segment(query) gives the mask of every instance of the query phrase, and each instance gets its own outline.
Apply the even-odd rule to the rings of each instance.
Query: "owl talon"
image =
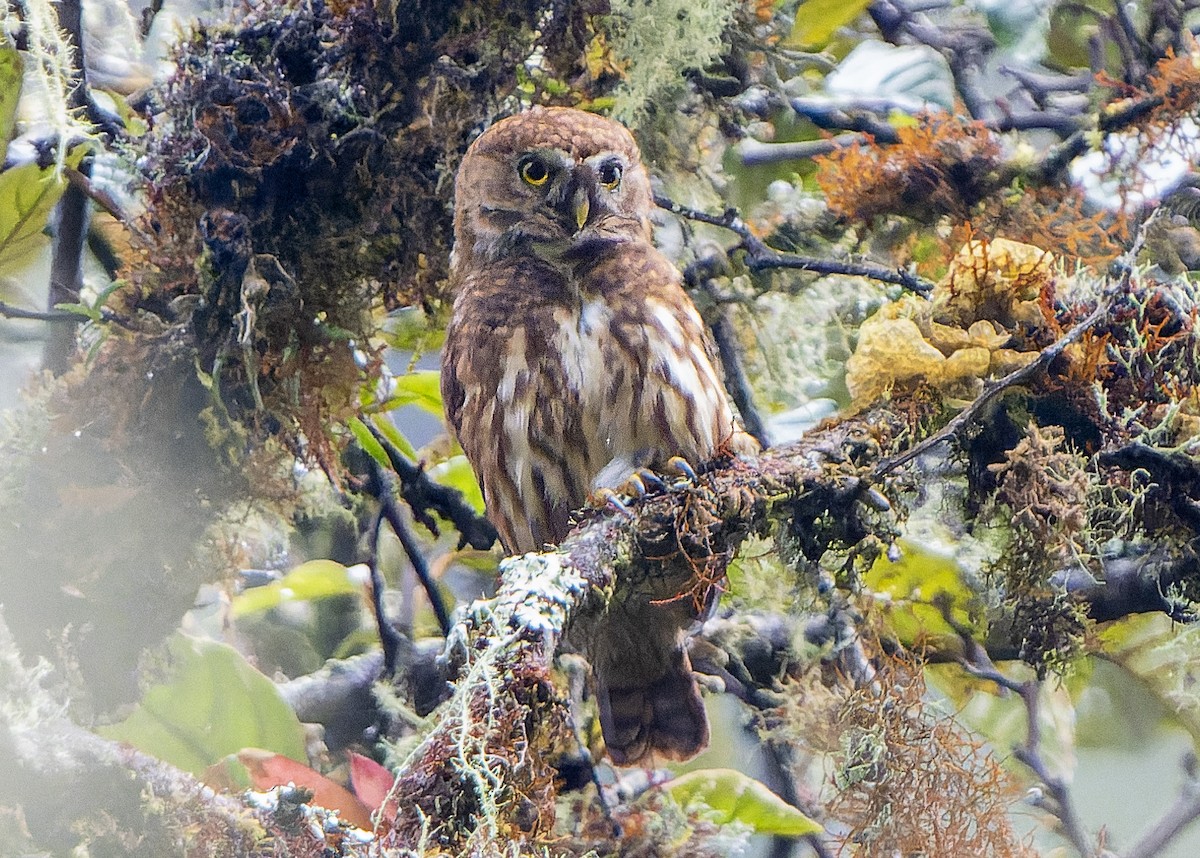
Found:
[[[641,468],[636,472],[634,476],[639,478],[644,490],[659,491],[667,491],[667,485],[660,475],[653,471],[647,468]]]
[[[629,508],[625,501],[620,494],[613,490],[608,488],[600,488],[595,493],[594,497],[597,506],[603,506],[609,508],[627,518],[632,519],[636,516]]]
[[[698,479],[697,475],[695,471],[687,460],[679,456],[673,456],[667,461],[667,466],[673,469],[682,475],[690,482],[695,483]]]
[[[643,477],[640,473],[631,474],[620,489],[620,494],[627,497],[640,499],[647,494],[647,487]]]

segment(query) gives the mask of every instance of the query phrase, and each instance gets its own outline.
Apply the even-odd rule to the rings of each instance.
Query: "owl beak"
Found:
[[[587,221],[590,211],[590,201],[587,189],[583,187],[578,187],[575,192],[572,200],[572,204],[577,230],[581,230]]]

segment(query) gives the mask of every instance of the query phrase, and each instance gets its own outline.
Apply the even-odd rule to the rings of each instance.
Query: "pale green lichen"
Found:
[[[25,0],[23,16],[12,15],[12,8],[3,20],[4,37],[13,43],[16,29],[23,26],[27,58],[26,62],[22,114],[34,113],[49,126],[50,135],[61,141],[73,141],[91,136],[91,128],[82,120],[82,111],[71,107],[70,94],[78,83],[74,50],[69,39],[60,27],[55,4],[44,0]],[[69,145],[61,145],[56,148],[56,169],[59,174],[65,169]]]
[[[615,54],[628,63],[626,80],[615,96],[613,115],[630,126],[638,126],[648,103],[668,100],[683,89],[683,72],[690,68],[701,68],[718,57],[722,47],[722,34],[732,19],[738,4],[727,0],[612,0],[609,24],[609,41]]]

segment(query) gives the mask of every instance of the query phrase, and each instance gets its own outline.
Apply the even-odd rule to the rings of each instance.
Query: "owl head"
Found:
[[[560,259],[571,247],[601,241],[619,241],[649,236],[649,215],[653,207],[649,178],[632,135],[622,124],[574,108],[535,108],[498,122],[478,138],[467,150],[456,177],[454,268],[500,259],[506,255],[531,253],[549,259]]]

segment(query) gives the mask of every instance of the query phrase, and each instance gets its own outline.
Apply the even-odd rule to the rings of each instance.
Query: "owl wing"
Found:
[[[599,296],[611,314],[604,366],[600,369],[608,384],[602,425],[610,441],[612,460],[600,471],[593,488],[616,488],[637,466],[663,467],[672,456],[680,456],[696,464],[708,461],[732,444],[732,452],[752,452],[755,444],[738,426],[724,388],[717,354],[701,318],[684,289],[677,269],[650,244],[628,244],[599,261],[586,272],[585,293]]]
[[[441,383],[446,416],[479,481],[489,515],[508,554],[535,551],[562,540],[569,528],[570,513],[583,504],[585,494],[571,473],[566,440],[578,434],[578,419],[563,397],[562,367],[543,353],[555,323],[544,297],[552,273],[530,265],[509,264],[470,274],[463,280],[443,349]]]

